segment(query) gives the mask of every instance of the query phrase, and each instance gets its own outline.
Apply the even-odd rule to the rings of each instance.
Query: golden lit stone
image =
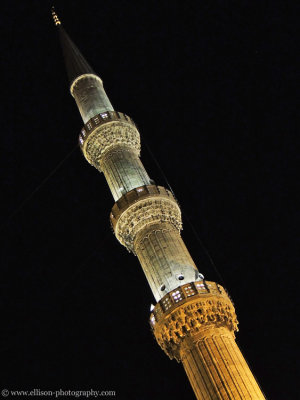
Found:
[[[213,282],[204,281],[200,283],[192,283],[185,285],[167,294],[154,308],[150,320],[154,335],[159,345],[171,359],[173,358],[182,363],[198,400],[235,400],[239,399],[248,400],[261,400],[265,398],[235,341],[234,333],[237,329],[237,320],[234,307],[229,297],[223,287]]]

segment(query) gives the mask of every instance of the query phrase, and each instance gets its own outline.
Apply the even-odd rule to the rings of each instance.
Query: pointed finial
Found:
[[[57,25],[61,25],[61,23],[55,11],[54,5],[53,7],[52,5],[51,11],[55,26],[56,25],[57,27]]]

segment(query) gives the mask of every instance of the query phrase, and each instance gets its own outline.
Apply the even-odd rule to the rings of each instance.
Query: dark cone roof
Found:
[[[96,74],[87,62],[77,47],[70,38],[60,24],[58,27],[61,45],[62,47],[65,63],[70,84],[79,76],[83,74]]]

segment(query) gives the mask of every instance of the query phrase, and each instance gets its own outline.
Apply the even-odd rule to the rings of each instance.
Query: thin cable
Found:
[[[147,142],[143,136],[141,135],[143,139],[143,142],[149,153],[154,162],[158,168],[169,189],[175,198],[176,198],[172,188],[168,181],[168,180],[165,174],[156,158],[150,148]]]
[[[20,203],[12,213],[8,215],[7,219],[3,222],[0,228],[0,230],[9,222],[11,218],[15,216],[24,206],[34,195],[55,173],[61,166],[73,153],[78,146],[78,144],[76,144],[76,146],[65,156],[63,160],[58,163],[56,167],[52,170],[34,190]]]
[[[88,252],[88,256],[82,261],[76,270],[72,273],[70,273],[68,279],[64,280],[60,286],[56,286],[56,290],[49,294],[49,298],[52,302],[50,307],[47,312],[53,311],[55,306],[58,306],[55,302],[64,291],[65,289],[76,276],[81,273],[84,268],[88,269],[88,262],[94,257],[97,252],[97,249],[100,248],[107,239],[111,234],[109,231],[104,237],[93,249],[94,250]],[[22,323],[22,329],[18,329],[20,326],[20,324],[15,327],[15,330],[19,330],[14,334],[10,334],[6,344],[3,344],[0,348],[0,353],[1,353],[7,350],[13,345],[14,345],[18,338],[31,328],[31,325],[29,325],[29,321],[24,319],[21,323]],[[32,314],[32,308],[28,312],[35,317],[36,314]]]
[[[62,292],[70,283],[83,269],[87,264],[95,255],[97,253],[98,249],[103,248],[102,246],[111,235],[111,232],[108,232],[101,241],[102,242],[98,242],[93,251],[89,252],[87,257],[83,260],[79,267],[76,269],[72,275],[70,275],[68,280],[64,281],[64,283],[60,286],[59,291],[61,291]]]
[[[201,247],[202,248],[215,272],[219,278],[221,283],[225,286],[225,282],[221,274],[218,270],[209,252],[200,238],[195,228],[187,214],[184,210],[182,206],[181,207],[182,211],[194,234]],[[151,150],[147,142],[143,136],[143,143],[145,143],[145,145],[151,157],[155,163],[159,170],[167,186],[175,198],[177,198],[176,197],[167,178],[158,161]]]
[[[192,230],[195,236],[201,247],[204,251],[209,261],[215,272],[219,278],[222,285],[226,287],[225,282],[221,274],[217,268],[209,252],[205,246],[198,233],[187,214],[186,213],[182,207],[182,211]]]

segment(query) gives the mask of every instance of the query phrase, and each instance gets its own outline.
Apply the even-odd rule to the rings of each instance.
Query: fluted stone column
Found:
[[[167,294],[155,307],[150,319],[154,334],[158,343],[170,358],[174,358],[182,363],[198,400],[261,400],[265,398],[235,341],[234,333],[237,329],[237,321],[233,305],[226,292],[221,286],[213,282],[204,281],[201,283],[189,284]]]
[[[80,143],[84,155],[91,164],[104,174],[115,201],[110,217],[111,223],[117,239],[131,252],[137,255],[157,303],[151,316],[151,323],[156,340],[169,357],[176,359],[182,363],[198,400],[263,400],[264,397],[236,343],[234,333],[237,329],[237,323],[234,307],[225,290],[219,284],[204,281],[186,247],[180,235],[182,224],[180,207],[170,191],[160,186],[153,185],[139,158],[140,152],[140,135],[132,120],[124,114],[112,110],[96,115],[86,123],[80,134]]]
[[[179,234],[182,226],[180,209],[171,192],[160,186],[150,185],[145,185],[127,193],[115,203],[111,213],[111,222],[117,239],[130,251],[137,255],[154,296],[158,302],[165,294],[183,284],[197,280],[201,280],[202,276],[199,272]]]
[[[128,146],[123,145],[121,146],[115,146],[102,157],[100,165],[115,200],[117,200],[124,194],[130,191],[134,188],[150,184],[150,179],[139,157],[139,154],[137,150]]]
[[[181,358],[183,365],[197,398],[205,400],[234,400],[241,399],[245,400],[256,399],[265,399],[251,372],[241,352],[236,343],[233,334],[225,327],[216,328],[212,325],[197,335],[185,338],[182,345]]]
[[[161,223],[159,224],[151,224],[140,231],[135,240],[134,248],[154,296],[158,302],[164,295],[184,283],[194,281],[199,278],[199,272],[178,231],[171,223]]]
[[[103,83],[100,77],[94,74],[89,73],[80,75],[73,81],[70,89],[71,93],[75,100],[84,123],[86,123],[93,117],[100,113],[114,110],[106,93],[103,86]]]
[[[101,172],[103,172],[115,201],[122,197],[126,193],[137,187],[150,184],[150,179],[140,159],[140,135],[134,123],[129,117],[122,113],[114,111],[107,111],[96,115],[87,122],[82,130],[79,138],[82,151],[87,160],[91,164]]]

